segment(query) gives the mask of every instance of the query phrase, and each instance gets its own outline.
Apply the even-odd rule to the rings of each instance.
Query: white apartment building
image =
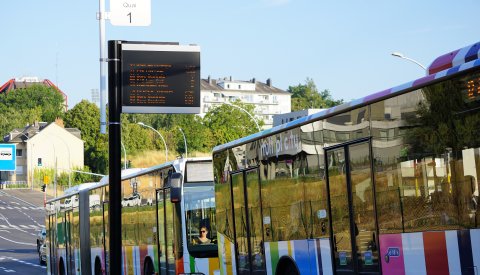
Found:
[[[269,79],[264,83],[254,80],[246,81],[233,80],[231,77],[222,79],[215,80],[210,78],[201,80],[201,111],[200,116],[204,116],[210,109],[226,102],[234,102],[239,99],[242,103],[255,105],[254,114],[255,117],[264,121],[263,129],[267,129],[273,127],[273,116],[279,114],[291,112],[291,93],[272,86],[272,81]]]

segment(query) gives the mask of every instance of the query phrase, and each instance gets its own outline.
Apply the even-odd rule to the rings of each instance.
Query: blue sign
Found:
[[[0,171],[15,171],[16,169],[16,144],[0,144]]]
[[[397,247],[389,247],[387,251],[387,255],[386,253],[385,258],[386,263],[389,263],[391,257],[400,257],[400,249]]]

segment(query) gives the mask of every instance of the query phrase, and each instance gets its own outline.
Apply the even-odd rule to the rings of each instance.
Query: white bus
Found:
[[[134,169],[122,174],[122,219],[121,223],[122,237],[122,266],[123,274],[213,274],[218,268],[215,217],[215,207],[212,165],[210,158],[179,159],[146,169]],[[46,206],[47,250],[47,266],[48,274],[108,274],[109,255],[108,196],[108,176],[98,183],[81,186],[68,194],[48,201]],[[201,231],[207,231],[208,243],[198,243]],[[172,196],[174,192],[181,196]]]

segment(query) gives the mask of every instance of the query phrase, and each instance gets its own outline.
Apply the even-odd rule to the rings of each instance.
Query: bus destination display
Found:
[[[161,44],[122,44],[122,112],[127,113],[200,113],[200,51],[198,46],[169,45]]]

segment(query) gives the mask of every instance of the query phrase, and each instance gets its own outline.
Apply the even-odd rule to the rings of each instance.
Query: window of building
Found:
[[[15,171],[17,175],[21,175],[24,174],[24,166],[16,166],[16,171]]]
[[[23,150],[21,149],[16,149],[16,156],[19,157],[23,157]]]

